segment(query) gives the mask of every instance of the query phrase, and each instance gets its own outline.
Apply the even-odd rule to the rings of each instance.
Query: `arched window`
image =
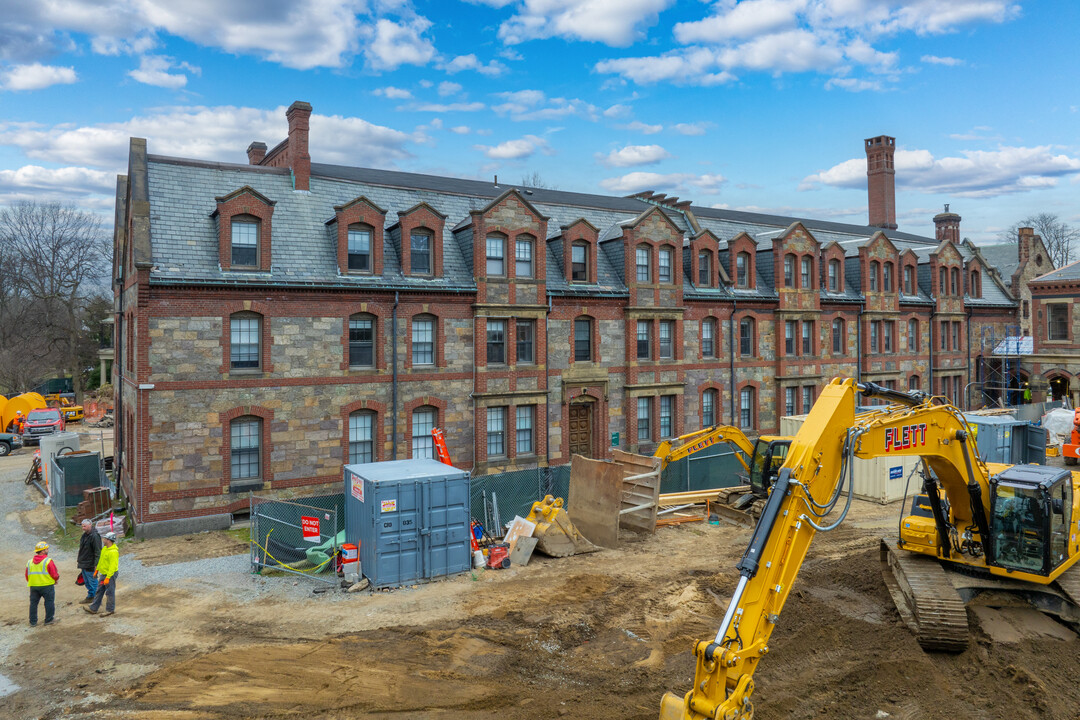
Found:
[[[250,215],[238,215],[231,218],[231,268],[254,268],[259,266],[259,251],[260,219]]]
[[[711,287],[713,284],[712,261],[713,255],[711,251],[703,250],[698,253],[698,285],[702,287]]]
[[[412,365],[434,365],[436,361],[437,324],[435,317],[428,315],[420,315],[413,318],[412,323],[412,346],[411,351]]]
[[[748,430],[753,430],[755,426],[756,414],[756,390],[751,386],[746,386],[740,390],[739,399],[739,424],[740,428]]]
[[[708,428],[716,425],[716,408],[718,404],[718,392],[714,389],[706,389],[702,394],[702,428]]]
[[[739,324],[739,341],[740,355],[744,357],[752,357],[754,354],[755,343],[754,339],[755,323],[754,319],[749,317],[744,317]]]
[[[800,287],[803,289],[813,289],[812,276],[812,258],[808,256],[803,256],[801,259],[801,282]]]
[[[260,478],[262,473],[261,460],[262,419],[255,416],[241,416],[230,421],[230,481],[235,483],[240,480],[256,480]]]
[[[672,248],[668,247],[661,247],[658,252],[658,264],[659,268],[658,275],[658,282],[663,283],[673,283],[673,262],[674,252]]]
[[[635,252],[636,278],[637,282],[647,283],[651,281],[651,249],[647,246],[642,245],[637,247]]]
[[[908,295],[915,295],[915,285],[914,278],[915,270],[913,266],[909,265],[904,265],[904,293]]]
[[[736,286],[740,288],[748,288],[750,285],[750,275],[751,257],[748,252],[739,252],[736,257]]]
[[[701,324],[701,353],[703,358],[715,358],[717,354],[716,350],[717,322],[715,318],[705,318]]]
[[[433,233],[425,228],[418,228],[411,231],[410,236],[410,273],[417,275],[433,275]]]
[[[909,350],[916,352],[920,351],[919,328],[919,324],[917,319],[909,319],[907,324],[908,344]]]
[[[952,296],[958,296],[961,294],[960,281],[960,271],[956,268],[951,268],[951,284],[950,288]]]
[[[946,268],[940,268],[939,271],[938,294],[942,296],[946,295],[948,290],[948,272]]]
[[[534,275],[534,259],[535,239],[530,235],[519,235],[515,240],[515,276],[522,278],[532,278]]]
[[[829,261],[828,266],[828,290],[831,292],[840,292],[842,288],[841,285],[840,260],[834,259]]]
[[[412,412],[412,459],[434,459],[434,441],[432,435],[432,431],[438,420],[438,409],[432,406],[421,406]]]
[[[372,272],[372,239],[373,235],[371,227],[363,224],[353,224],[348,227],[347,242],[347,267],[350,272],[368,273]]]
[[[981,298],[981,278],[978,270],[972,270],[971,275],[969,293],[973,298]]]
[[[573,332],[574,354],[574,360],[578,362],[588,362],[593,360],[592,346],[593,326],[592,318],[585,316],[580,316],[574,320]]]
[[[869,291],[874,292],[878,291],[879,287],[880,263],[876,260],[869,263],[868,281],[869,287]]]
[[[230,370],[259,370],[261,366],[261,352],[262,316],[252,312],[241,312],[230,315]]]
[[[893,265],[890,261],[883,264],[883,280],[882,287],[883,291],[889,293],[893,292]]]
[[[349,415],[349,464],[369,463],[374,461],[374,441],[375,413],[367,410],[355,411]]]
[[[845,321],[840,318],[835,318],[832,322],[832,351],[834,356],[842,356],[846,345],[845,328]]]
[[[492,233],[487,235],[486,240],[486,274],[489,276],[506,276],[505,262],[506,244],[507,237],[499,233]]]
[[[786,254],[784,257],[784,287],[795,288],[795,255],[791,254]]]
[[[577,242],[571,246],[571,282],[588,282],[589,276],[588,258],[589,254],[589,247],[587,243]]]
[[[369,368],[375,365],[375,317],[368,314],[356,314],[349,317],[348,365],[352,368]]]

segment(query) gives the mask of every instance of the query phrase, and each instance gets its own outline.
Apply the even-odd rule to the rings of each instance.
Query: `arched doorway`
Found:
[[[583,395],[571,402],[568,411],[568,443],[571,456],[575,454],[593,458],[593,432],[594,412],[596,404],[593,399]]]
[[[1070,382],[1068,378],[1063,376],[1058,375],[1049,379],[1049,400],[1056,401],[1070,399]]]

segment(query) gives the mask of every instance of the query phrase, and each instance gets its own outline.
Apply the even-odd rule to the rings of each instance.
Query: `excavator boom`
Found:
[[[654,457],[661,458],[661,470],[671,463],[689,456],[711,446],[721,443],[727,443],[735,449],[735,456],[746,471],[750,473],[750,460],[754,453],[754,444],[740,429],[733,426],[714,426],[661,442],[654,453]]]

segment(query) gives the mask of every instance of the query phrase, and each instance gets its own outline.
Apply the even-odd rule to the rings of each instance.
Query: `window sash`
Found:
[[[833,260],[829,262],[828,269],[828,274],[829,290],[832,292],[839,292],[839,265],[838,261]]]
[[[753,390],[750,388],[743,388],[740,392],[740,427],[744,429],[752,429],[753,425]]]
[[[503,320],[491,320],[489,319],[486,324],[487,363],[491,364],[504,364],[506,361],[506,322]]]
[[[496,456],[502,456],[506,454],[505,441],[506,407],[489,407],[487,410],[487,454],[489,457]]]
[[[673,254],[672,250],[662,249],[658,253],[659,269],[658,281],[662,283],[668,283],[672,282],[672,264]]]
[[[577,244],[572,246],[571,251],[571,281],[578,282],[585,282],[588,280],[587,269],[587,259],[586,246]]]
[[[516,323],[516,359],[517,363],[531,363],[535,362],[534,348],[535,348],[535,321],[529,320],[518,320]]]
[[[418,410],[413,411],[412,448],[413,458],[421,458],[434,459],[434,441],[432,435],[432,431],[435,426],[436,418],[436,413],[434,409]]]
[[[432,274],[431,254],[432,236],[424,233],[413,233],[410,238],[410,270],[412,273],[425,274]]]
[[[354,367],[370,367],[374,365],[374,324],[371,318],[349,319],[349,366]]]
[[[701,348],[703,357],[711,358],[715,356],[715,325],[712,319],[707,319],[702,322],[701,329]]]
[[[752,321],[748,319],[744,319],[740,321],[740,355],[747,357],[752,356],[753,352],[753,328]]]
[[[372,233],[368,230],[348,230],[348,254],[347,262],[349,271],[371,271],[371,249]]]
[[[504,261],[505,245],[505,240],[500,237],[492,237],[488,236],[486,240],[486,271],[488,275],[501,276],[505,274],[505,265]]]
[[[636,251],[636,280],[639,282],[649,282],[650,278],[650,254],[647,248],[638,248]]]
[[[349,464],[369,463],[374,461],[373,449],[374,427],[374,414],[366,411],[352,413],[349,417]]]
[[[591,345],[592,333],[591,321],[583,319],[575,320],[574,327],[574,353],[575,361],[592,361]]]
[[[230,364],[232,369],[252,369],[260,367],[260,318],[231,318],[230,323]]]
[[[674,321],[661,321],[659,327],[659,358],[669,359],[673,358],[673,347],[674,325]]]
[[[244,220],[231,220],[231,254],[233,266],[254,267],[258,265],[258,223]]]
[[[795,282],[794,278],[795,268],[794,256],[789,255],[784,257],[784,281],[785,287],[794,287]]]
[[[833,354],[838,354],[842,353],[843,343],[843,321],[838,319],[833,321],[832,329],[833,334],[832,343]]]
[[[883,329],[883,352],[891,352],[893,348],[893,338],[892,323],[888,321],[883,323],[882,331]]]
[[[795,355],[796,351],[795,326],[795,321],[785,321],[785,353],[788,355]]]
[[[809,257],[803,257],[801,263],[801,283],[803,289],[808,289],[812,287],[811,278],[812,263]]]
[[[534,453],[533,437],[533,433],[536,405],[526,405],[516,407],[516,422],[515,429],[516,451],[517,455],[525,455]]]
[[[905,294],[914,295],[913,282],[913,271],[911,266],[904,266],[904,280]]]
[[[1047,320],[1047,336],[1048,340],[1068,340],[1068,311],[1069,305],[1059,303],[1048,305]]]
[[[878,280],[879,264],[876,262],[871,262],[869,270],[869,290],[875,293],[878,289]]]
[[[651,321],[638,320],[636,330],[636,357],[639,359],[651,359],[650,341],[651,331]]]
[[[736,283],[738,287],[743,288],[748,287],[748,255],[745,253],[739,253],[736,258]]]
[[[530,240],[518,239],[515,243],[515,277],[533,277],[533,254],[532,252],[533,244]]]
[[[883,292],[892,292],[892,263],[886,263],[883,267]]]
[[[918,332],[918,324],[916,320],[908,320],[908,348],[913,351],[919,351]]]
[[[871,332],[870,335],[870,346],[871,352],[879,352],[880,321],[872,321],[870,327]]]
[[[706,390],[702,396],[702,428],[712,427],[716,424],[715,419],[715,390]]]
[[[812,353],[812,337],[813,323],[804,321],[802,324],[802,352],[804,355],[808,355]]]
[[[802,408],[801,412],[805,414],[809,412],[812,406],[812,400],[813,386],[804,386],[801,388],[802,398]]]
[[[796,391],[794,387],[787,387],[785,390],[785,413],[790,416],[796,414],[797,411],[796,406]]]
[[[707,252],[701,252],[698,256],[698,284],[701,286],[712,286],[711,257],[711,253]]]
[[[660,438],[669,438],[673,436],[674,402],[674,396],[670,395],[660,396]]]
[[[435,361],[434,344],[434,321],[427,319],[413,320],[412,333],[412,365],[434,365]]]
[[[637,438],[639,442],[647,442],[651,440],[650,416],[651,402],[651,398],[645,397],[639,397],[637,404]]]
[[[235,420],[230,425],[230,480],[253,479],[260,477],[261,446],[260,429],[261,424],[259,420]]]

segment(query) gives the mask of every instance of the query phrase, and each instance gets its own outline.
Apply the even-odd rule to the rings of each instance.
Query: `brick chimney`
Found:
[[[936,240],[941,241],[948,240],[954,243],[960,243],[959,225],[962,217],[957,214],[949,211],[949,204],[945,204],[943,212],[935,215],[933,219],[936,230]]]
[[[1033,242],[1035,236],[1033,227],[1020,227],[1018,230],[1018,262],[1022,266],[1031,259],[1031,253]]]
[[[895,173],[894,164],[895,138],[884,135],[864,140],[867,159],[869,225],[886,229],[897,229],[895,205]]]
[[[309,123],[312,107],[308,102],[296,101],[287,109],[288,129],[288,156],[294,180],[294,189],[298,191],[309,191],[310,180],[311,162],[309,151]]]
[[[262,142],[255,141],[250,144],[247,149],[247,154],[250,165],[258,165],[262,163],[267,151],[267,145]]]

